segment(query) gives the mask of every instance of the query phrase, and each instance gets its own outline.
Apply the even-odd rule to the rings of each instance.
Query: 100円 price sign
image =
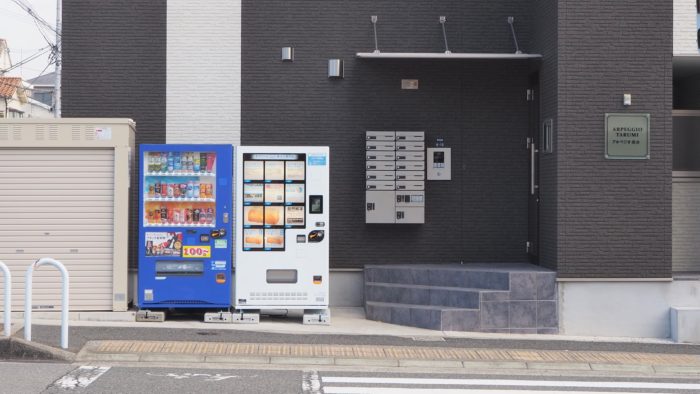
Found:
[[[611,113],[605,114],[605,130],[606,134],[605,155],[605,159],[650,159],[650,114],[634,113],[627,114]]]

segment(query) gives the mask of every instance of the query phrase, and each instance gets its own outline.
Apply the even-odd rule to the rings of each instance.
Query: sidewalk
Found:
[[[198,321],[172,319],[162,323],[113,322],[95,321],[71,321],[69,340],[70,351],[76,354],[76,363],[159,363],[204,365],[239,368],[243,365],[293,368],[307,366],[407,369],[413,368],[436,369],[446,368],[452,371],[550,371],[618,373],[669,375],[680,374],[696,377],[700,375],[700,346],[675,344],[667,340],[620,338],[569,337],[562,335],[524,335],[434,331],[365,320],[361,308],[335,308],[332,313],[332,324],[328,326],[304,326],[297,317],[264,318],[261,324],[215,324]],[[34,342],[56,347],[59,342],[59,322],[55,320],[36,320],[32,330]],[[24,334],[20,328],[14,335],[20,337]]]

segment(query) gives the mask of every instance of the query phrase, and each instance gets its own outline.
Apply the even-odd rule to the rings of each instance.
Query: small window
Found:
[[[542,153],[546,153],[549,154],[553,152],[553,119],[550,118],[544,121],[542,126],[541,145],[540,149]]]

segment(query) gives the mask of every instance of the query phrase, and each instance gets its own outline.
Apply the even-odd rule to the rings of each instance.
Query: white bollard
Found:
[[[6,337],[10,337],[11,333],[11,275],[9,270],[7,266],[0,260],[0,270],[3,271],[4,275],[4,333]]]
[[[61,327],[61,348],[68,349],[68,328],[69,300],[69,275],[64,265],[58,261],[51,258],[42,258],[31,264],[27,270],[25,280],[25,313],[24,336],[26,341],[31,341],[32,290],[32,276],[35,268],[45,265],[50,265],[55,267],[61,272],[62,280]]]

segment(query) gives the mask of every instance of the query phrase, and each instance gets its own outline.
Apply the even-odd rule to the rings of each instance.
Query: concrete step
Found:
[[[471,308],[460,308],[440,306],[366,301],[366,314],[368,319],[389,323],[436,330],[451,331],[476,331],[480,325],[480,310]]]
[[[472,268],[465,265],[418,265],[414,266],[406,265],[366,265],[365,270],[365,282],[391,283],[447,287],[475,288],[497,290],[509,290],[509,273],[502,271],[485,268]]]
[[[463,308],[478,309],[481,300],[490,301],[501,301],[508,300],[509,295],[509,291],[481,289],[404,284],[372,282],[365,282],[365,300],[370,301],[422,305],[426,305]]]

